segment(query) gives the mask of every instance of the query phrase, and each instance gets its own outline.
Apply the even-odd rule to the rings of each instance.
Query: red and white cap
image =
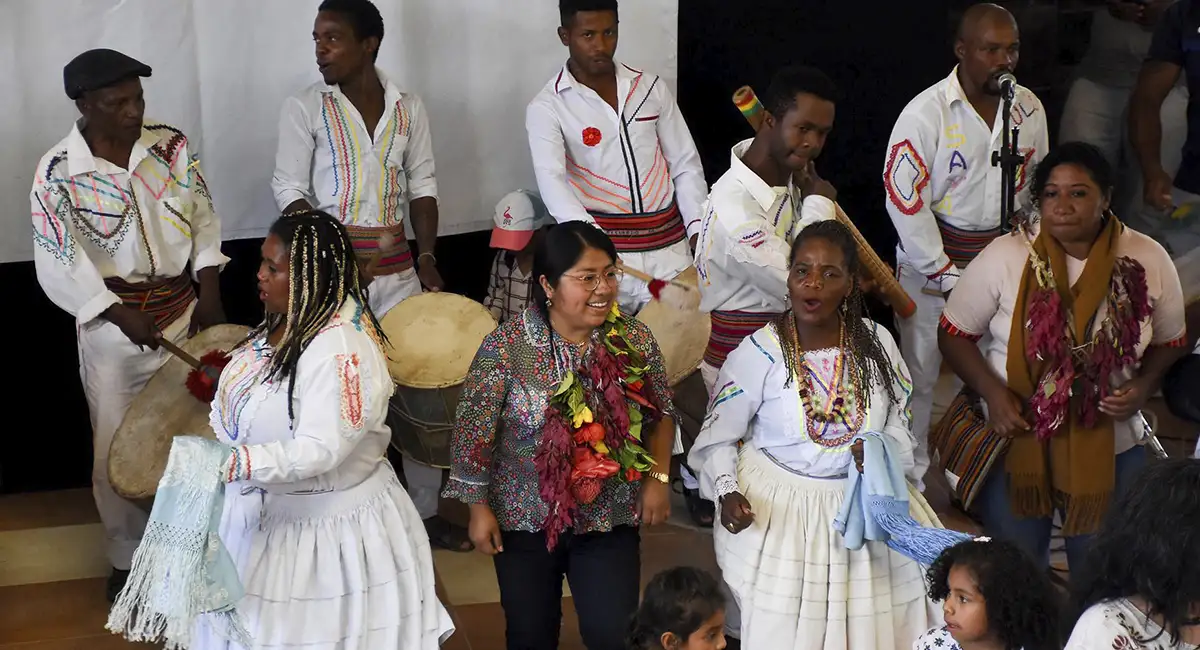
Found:
[[[550,223],[548,212],[539,196],[534,192],[527,190],[519,190],[508,194],[497,204],[494,216],[494,226],[490,244],[492,248],[520,251],[526,247],[533,236],[534,232]]]

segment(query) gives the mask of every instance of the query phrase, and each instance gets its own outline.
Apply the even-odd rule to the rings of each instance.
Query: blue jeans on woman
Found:
[[[975,507],[983,522],[986,534],[996,538],[1010,541],[1024,550],[1041,565],[1049,566],[1053,517],[1018,518],[1011,511],[1008,490],[1008,476],[1001,462],[991,473],[976,500]],[[1137,446],[1116,456],[1115,480],[1113,494],[1114,499],[1127,488],[1146,462],[1146,449],[1142,446]],[[1082,565],[1093,535],[1079,535],[1064,538],[1069,567],[1078,568]]]

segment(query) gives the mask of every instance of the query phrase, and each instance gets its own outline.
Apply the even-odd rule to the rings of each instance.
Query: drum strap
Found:
[[[392,235],[394,243],[392,248],[385,250],[373,274],[376,277],[400,273],[413,268],[413,260],[406,236],[403,222],[392,226],[382,227],[364,227],[347,225],[345,226],[353,245],[355,254],[360,264],[368,264],[379,248],[379,238],[386,233]]]
[[[715,368],[720,369],[728,354],[746,338],[767,324],[779,314],[773,313],[738,311],[712,311],[711,316],[712,327],[708,345],[704,357],[704,361]]]
[[[676,204],[673,199],[669,206],[659,211],[648,213],[629,213],[621,214],[594,212],[589,213],[610,238],[619,252],[649,252],[662,249],[686,239],[686,228]]]
[[[147,313],[154,317],[156,325],[161,331],[185,313],[190,304],[197,298],[190,276],[186,272],[176,277],[139,283],[131,283],[119,278],[106,278],[104,281],[109,290],[118,296],[124,305]]]

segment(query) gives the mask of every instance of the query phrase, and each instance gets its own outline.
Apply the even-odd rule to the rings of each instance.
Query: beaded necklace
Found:
[[[844,321],[840,326],[838,351],[825,405],[819,409],[812,402],[813,385],[815,381],[814,372],[804,360],[804,353],[793,318],[788,317],[787,322],[791,349],[785,352],[785,364],[793,377],[805,412],[806,426],[810,440],[823,447],[830,448],[840,447],[852,440],[862,426],[864,415],[864,400],[859,386],[862,382],[846,381],[846,338]],[[829,423],[847,426],[848,432],[832,440],[821,437],[821,430]],[[853,396],[853,413],[847,413],[846,396]]]

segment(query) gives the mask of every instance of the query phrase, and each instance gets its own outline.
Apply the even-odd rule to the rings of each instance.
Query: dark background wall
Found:
[[[884,210],[881,177],[888,136],[897,114],[915,94],[948,74],[953,64],[951,28],[964,3],[951,0],[920,0],[912,2],[848,2],[844,0],[680,0],[678,100],[700,151],[710,183],[728,169],[730,146],[752,133],[729,98],[742,84],[764,89],[774,69],[793,62],[819,66],[837,82],[843,94],[833,134],[818,164],[819,172],[839,189],[839,201],[885,261],[892,262],[896,237]],[[81,487],[90,484],[91,433],[80,382],[73,321],[48,301],[36,282],[32,263],[0,264],[0,279],[10,314],[0,322],[0,339],[9,345],[10,370],[4,394],[8,424],[0,450],[0,493]],[[1079,2],[1008,2],[1022,28],[1022,59],[1016,75],[1042,97],[1052,124],[1056,127],[1070,67],[1082,51],[1088,22]],[[481,300],[491,259],[486,232],[441,239],[437,255],[449,290]],[[233,260],[221,277],[226,311],[231,321],[252,326],[261,316],[254,279],[261,240],[226,241],[224,251]]]

